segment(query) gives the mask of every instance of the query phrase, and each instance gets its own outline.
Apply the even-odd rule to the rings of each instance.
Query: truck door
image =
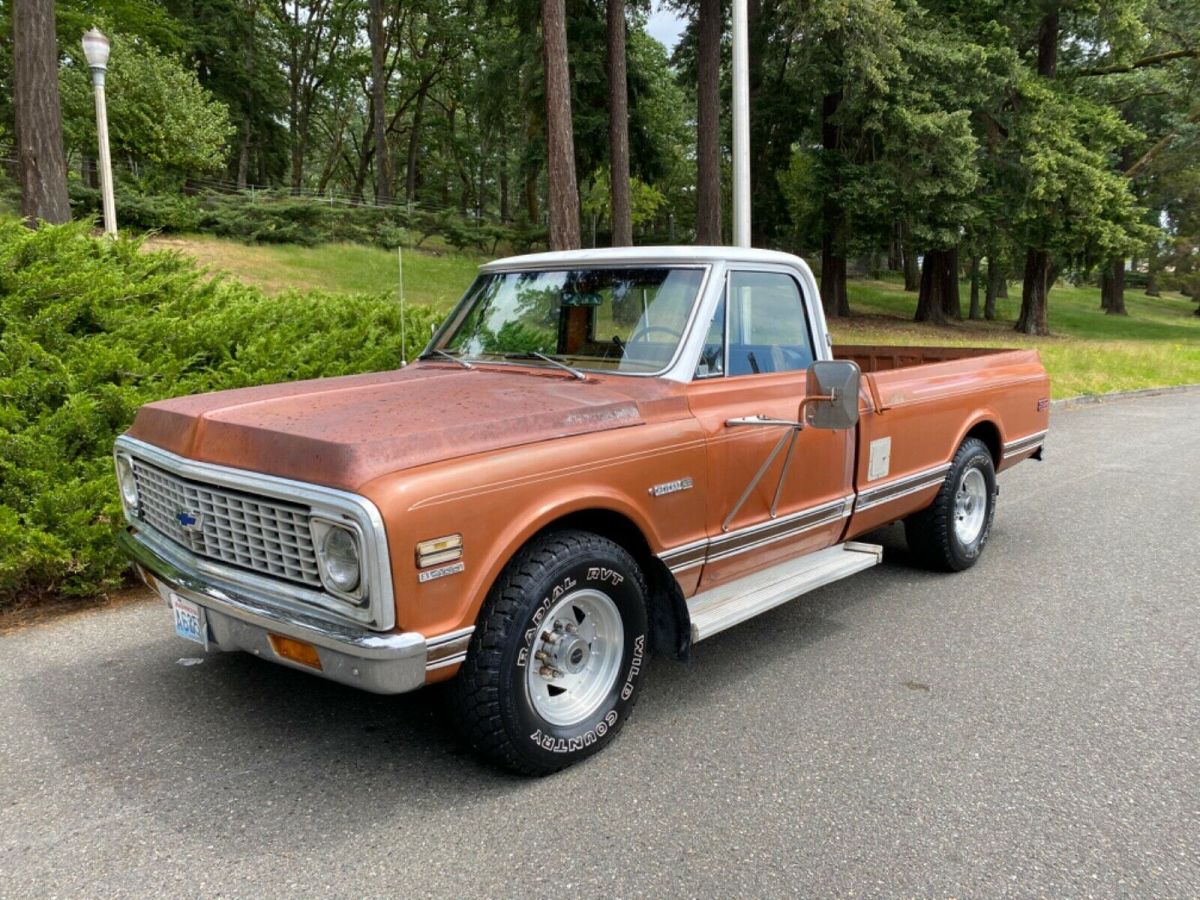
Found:
[[[806,371],[818,352],[817,336],[799,282],[789,271],[754,268],[728,271],[724,296],[711,323],[699,367],[689,392],[691,410],[702,425],[706,440],[708,473],[707,532],[711,543],[698,590],[706,590],[791,557],[832,545],[840,537],[852,505],[853,450],[854,430],[835,431],[730,423],[755,417],[795,420],[806,389]]]

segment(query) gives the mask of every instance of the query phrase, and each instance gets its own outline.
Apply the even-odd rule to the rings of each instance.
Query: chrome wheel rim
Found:
[[[987,490],[986,481],[983,474],[979,469],[971,468],[964,473],[957,489],[955,500],[955,534],[962,544],[969,545],[979,537],[984,525],[987,508]]]
[[[615,603],[607,594],[591,589],[572,592],[555,604],[541,621],[526,666],[526,686],[530,704],[539,717],[554,725],[568,727],[583,723],[600,708],[616,682],[623,654],[624,630],[620,614]]]

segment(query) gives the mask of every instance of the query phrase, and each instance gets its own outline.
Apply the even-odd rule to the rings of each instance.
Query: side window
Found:
[[[787,274],[766,272],[732,272],[729,281],[728,301],[729,329],[728,372],[731,376],[805,370],[812,364],[814,354],[803,301],[797,282]]]
[[[726,298],[722,296],[708,329],[695,375],[696,379],[715,377],[724,375]]]

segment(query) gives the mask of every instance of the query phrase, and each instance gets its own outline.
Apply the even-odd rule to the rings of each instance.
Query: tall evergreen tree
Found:
[[[55,6],[53,0],[14,0],[12,11],[13,45],[13,77],[17,163],[21,192],[21,211],[31,225],[40,220],[60,224],[70,218],[58,83],[58,50],[55,25]]]
[[[628,98],[627,88],[626,33],[625,0],[607,0],[607,60],[609,99],[609,145],[611,200],[612,242],[613,246],[627,246],[633,243],[630,195]]]
[[[575,156],[564,0],[541,0],[545,86],[548,189],[549,199],[549,243],[552,250],[574,249],[580,247],[579,199],[575,165]]]

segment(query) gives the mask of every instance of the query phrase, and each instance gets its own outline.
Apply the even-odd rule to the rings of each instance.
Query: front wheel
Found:
[[[994,515],[997,489],[994,465],[990,452],[983,442],[975,438],[968,438],[960,446],[952,462],[950,470],[935,499],[929,507],[905,519],[905,535],[911,551],[928,567],[949,571],[962,571],[974,565],[980,556],[988,539]]]
[[[525,548],[509,563],[486,600],[462,668],[453,686],[455,718],[462,735],[483,755],[520,773],[538,775],[553,773],[598,751],[613,739],[632,711],[646,662],[647,623],[645,579],[634,559],[622,547],[603,537],[581,531],[562,531],[540,537]]]

